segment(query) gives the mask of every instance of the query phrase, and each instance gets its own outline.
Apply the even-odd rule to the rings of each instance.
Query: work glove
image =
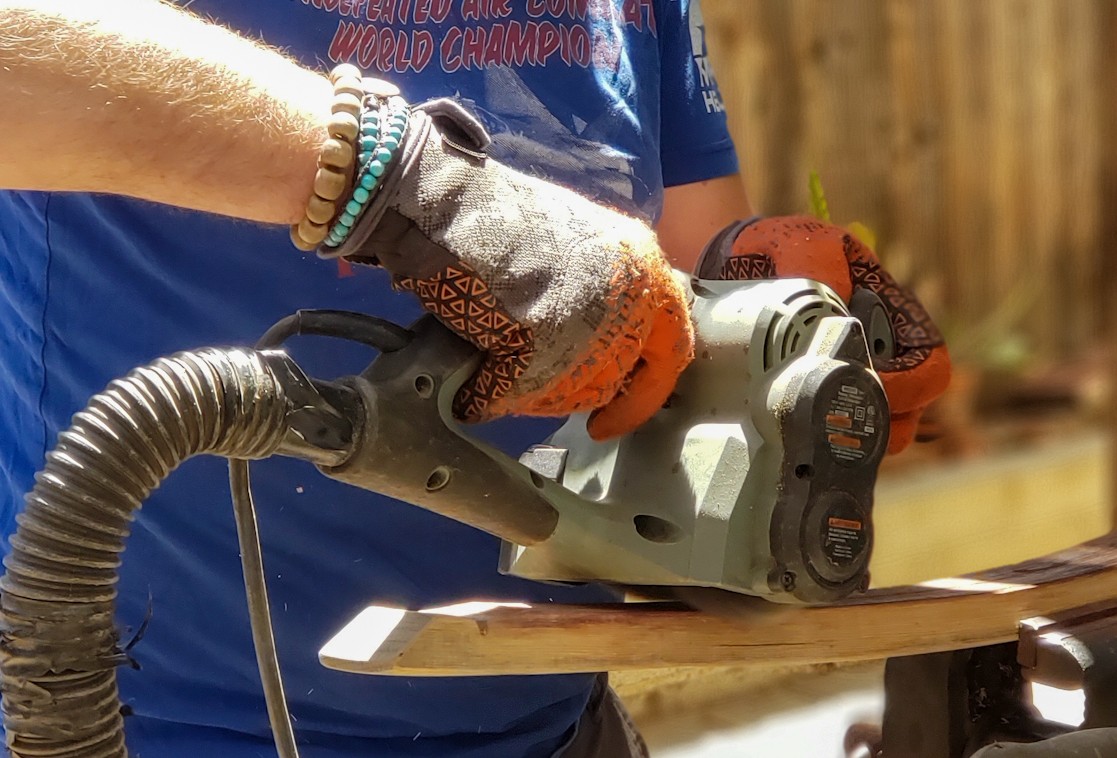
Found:
[[[652,230],[640,221],[595,203],[568,189],[512,169],[486,154],[490,139],[480,123],[454,101],[438,100],[413,109],[396,160],[389,168],[374,199],[335,253],[352,261],[377,264],[390,271],[396,288],[416,294],[425,309],[484,353],[479,369],[460,391],[453,406],[456,417],[468,421],[483,421],[507,415],[557,416],[590,411],[589,434],[599,440],[629,432],[650,418],[665,402],[693,353],[693,334],[685,294],[665,260]]]
[[[926,407],[946,389],[950,378],[950,361],[943,337],[918,299],[883,269],[875,254],[849,231],[806,215],[752,219],[729,226],[706,247],[698,265],[698,277],[719,280],[743,280],[802,277],[828,285],[849,305],[858,290],[867,289],[880,300],[887,315],[895,344],[892,356],[884,359],[873,358],[873,368],[879,373],[889,402],[892,423],[888,449],[890,455],[904,450],[914,438],[919,420]]]

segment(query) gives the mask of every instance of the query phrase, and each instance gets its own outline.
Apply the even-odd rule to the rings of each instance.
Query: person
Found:
[[[659,246],[676,268],[692,270],[705,241],[730,222],[751,215],[717,85],[709,66],[698,0],[301,0],[191,0],[181,10],[158,0],[0,0],[0,187],[1,288],[0,432],[9,442],[0,452],[5,487],[0,532],[12,534],[23,497],[60,428],[108,381],[159,356],[204,345],[251,344],[275,321],[301,308],[357,310],[407,324],[423,312],[416,297],[393,291],[387,270],[318,260],[293,250],[287,229],[305,215],[333,93],[324,71],[345,62],[396,85],[412,104],[450,95],[491,134],[490,155],[524,174],[574,189],[594,203],[655,226]],[[556,676],[443,679],[359,677],[320,668],[315,654],[323,642],[368,602],[425,608],[480,597],[538,602],[593,602],[610,598],[602,589],[542,586],[497,574],[497,540],[425,511],[332,482],[300,462],[272,458],[257,465],[255,485],[281,664],[302,755],[319,758],[365,755],[458,757],[620,755],[641,751],[639,740],[599,676]],[[119,671],[130,750],[138,756],[251,758],[273,752],[249,631],[224,463],[204,458],[188,461],[149,499],[135,522],[121,570],[117,616],[124,637],[144,632],[130,652],[137,669]],[[290,349],[309,374],[326,378],[362,370],[370,354],[300,337]],[[469,429],[514,454],[545,437],[557,422],[516,419]]]

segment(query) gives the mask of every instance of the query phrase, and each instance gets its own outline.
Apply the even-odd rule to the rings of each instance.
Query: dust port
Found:
[[[813,477],[814,473],[814,468],[809,464],[800,464],[795,467],[794,472],[795,476],[800,479],[809,479]]]
[[[683,531],[675,524],[665,519],[652,515],[642,514],[634,517],[633,521],[638,534],[646,540],[656,543],[667,544],[678,542],[683,536]]]

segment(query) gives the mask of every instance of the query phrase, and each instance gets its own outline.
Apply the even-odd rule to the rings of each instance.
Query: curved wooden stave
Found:
[[[959,578],[917,586],[874,590],[856,598],[824,607],[778,609],[747,620],[717,617],[672,605],[644,603],[591,606],[575,606],[478,603],[471,606],[413,611],[370,606],[323,648],[319,659],[329,668],[358,673],[413,676],[462,676],[591,672],[730,664],[789,665],[870,660],[993,644],[1016,639],[1021,620],[1052,615],[1095,602],[1117,598],[1117,532],[1052,555]]]

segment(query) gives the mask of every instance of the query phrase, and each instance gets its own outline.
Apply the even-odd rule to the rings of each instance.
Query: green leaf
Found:
[[[831,221],[827,203],[821,181],[820,177],[816,171],[811,171],[809,178],[810,204],[812,214],[822,221],[828,223]]]

